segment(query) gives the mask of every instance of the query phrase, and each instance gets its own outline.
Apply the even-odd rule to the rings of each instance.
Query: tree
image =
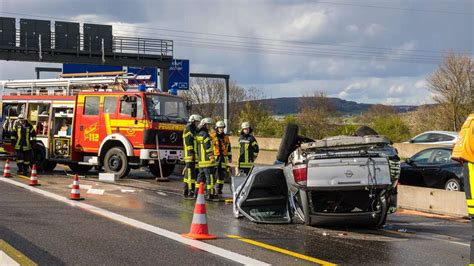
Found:
[[[193,105],[192,110],[193,113],[197,113],[205,117],[211,117],[215,119],[223,119],[223,106],[225,83],[221,80],[217,79],[197,78],[191,79],[190,89],[187,91],[183,91],[181,95],[187,100],[191,101]],[[235,128],[236,124],[238,123],[235,118],[237,118],[240,111],[236,103],[246,99],[247,93],[244,88],[239,86],[232,80],[229,85],[229,118],[231,122],[230,128]]]
[[[442,64],[436,72],[427,79],[429,87],[435,94],[434,98],[435,102],[439,104],[441,113],[441,121],[445,122],[443,126],[446,130],[458,131],[466,118],[473,109],[474,105],[474,62],[468,55],[456,55],[453,53],[449,53],[445,56]]]
[[[329,120],[331,113],[334,109],[329,98],[327,98],[324,92],[317,92],[310,96],[304,96],[300,101],[300,110],[297,116],[297,121],[300,127],[301,135],[302,135],[316,139],[320,139],[328,135],[331,130],[330,122]]]

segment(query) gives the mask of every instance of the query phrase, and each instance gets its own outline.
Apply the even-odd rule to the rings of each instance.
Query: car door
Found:
[[[82,94],[79,98],[78,106],[84,106],[78,109],[78,112],[76,112],[76,127],[79,129],[75,135],[75,148],[77,151],[88,152],[98,152],[99,146],[99,116],[100,96],[96,95],[88,95],[82,96]]]
[[[428,149],[419,152],[407,160],[407,162],[403,164],[401,170],[400,183],[406,185],[420,186],[424,186],[423,173],[424,167],[426,167],[432,155],[433,151],[432,149]]]
[[[288,188],[282,167],[280,166],[266,166],[264,167],[254,167],[248,176],[242,176],[232,177],[232,187],[234,194],[234,215],[242,214],[250,220],[259,223],[287,223],[291,222],[288,197]]]
[[[450,161],[451,151],[447,149],[432,149],[432,153],[430,158],[427,163],[423,168],[422,172],[424,185],[428,187],[437,188],[443,188],[445,182],[443,173],[441,171],[441,167],[446,164]]]

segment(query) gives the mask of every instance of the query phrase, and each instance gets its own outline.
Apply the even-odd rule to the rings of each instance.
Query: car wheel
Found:
[[[161,165],[162,169],[163,177],[167,177],[171,175],[173,173],[175,166],[174,164],[169,164],[165,162],[162,162]],[[153,164],[150,164],[149,167],[151,173],[156,177],[160,177],[160,173],[159,164],[157,163]]]
[[[459,191],[461,190],[461,186],[459,180],[454,178],[450,178],[445,184],[445,189],[449,191]]]
[[[298,133],[299,129],[297,125],[292,123],[289,123],[286,127],[285,132],[281,140],[281,141],[277,155],[276,159],[281,162],[287,162],[289,155],[293,152],[296,147],[296,146],[298,139]]]
[[[309,209],[309,204],[307,194],[305,191],[301,190],[300,189],[294,197],[295,213],[296,217],[302,221],[305,225],[311,225],[311,219]]]
[[[104,158],[104,168],[105,172],[117,174],[118,178],[122,178],[128,175],[131,169],[131,168],[128,163],[128,158],[123,147],[115,147],[107,151]]]
[[[53,162],[46,159],[46,150],[44,146],[37,144],[32,147],[33,149],[33,156],[32,163],[36,164],[36,165],[38,171],[50,172],[50,171],[54,170],[57,165],[57,162]]]

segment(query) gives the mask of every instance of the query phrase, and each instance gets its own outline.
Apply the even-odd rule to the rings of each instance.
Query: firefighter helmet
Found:
[[[225,128],[226,127],[224,121],[218,121],[216,124],[216,128]]]
[[[249,122],[243,122],[241,125],[241,129],[251,128],[250,127],[250,126]]]
[[[195,121],[199,122],[203,119],[202,118],[200,115],[196,114],[192,114],[189,118],[189,122],[195,122]]]
[[[212,118],[208,117],[207,117],[203,119],[202,118],[201,123],[202,125],[207,124],[213,124],[213,122]]]

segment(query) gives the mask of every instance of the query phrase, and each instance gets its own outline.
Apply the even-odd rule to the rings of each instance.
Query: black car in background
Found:
[[[451,159],[452,148],[436,147],[438,148],[429,148],[419,152],[401,164],[400,184],[406,185],[419,186],[444,189],[454,191],[463,191],[462,166],[460,163]]]

